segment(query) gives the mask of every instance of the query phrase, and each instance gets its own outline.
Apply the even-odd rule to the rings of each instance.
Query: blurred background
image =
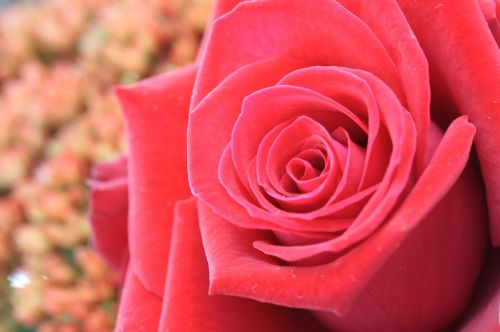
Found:
[[[85,183],[93,164],[111,160],[126,151],[121,116],[111,90],[116,84],[130,84],[144,77],[167,71],[194,61],[213,0],[54,0],[28,1],[0,0],[0,332],[13,331],[73,331],[104,332],[113,330],[117,307],[117,275],[107,267],[91,246],[88,216],[88,188]]]

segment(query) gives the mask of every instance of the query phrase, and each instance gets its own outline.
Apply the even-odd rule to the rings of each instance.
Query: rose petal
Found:
[[[358,70],[351,70],[365,80],[370,86],[378,102],[381,115],[381,121],[385,126],[390,137],[392,145],[391,158],[388,163],[386,171],[378,189],[377,190],[355,220],[353,224],[345,233],[345,242],[356,242],[355,238],[359,239],[371,233],[382,221],[392,209],[399,198],[399,196],[412,180],[410,176],[411,174],[416,146],[416,134],[414,124],[409,120],[409,116],[405,109],[403,109],[391,92],[380,80],[369,73]],[[376,156],[375,148],[379,148],[375,142],[373,150],[368,150],[369,159],[371,151]],[[369,160],[366,165],[371,166]]]
[[[281,132],[276,138],[268,151],[267,160],[267,174],[261,176],[269,179],[278,191],[265,190],[280,207],[288,211],[309,211],[325,204],[337,186],[337,182],[339,175],[339,164],[335,161],[333,141],[330,135],[322,125],[309,117],[301,115],[285,128]],[[288,161],[305,162],[298,156],[314,155],[322,159],[324,164],[329,164],[322,176],[316,175],[308,181],[299,180],[293,181],[294,174],[288,175],[289,180],[295,186],[296,191],[292,193],[281,187],[281,182],[286,174],[286,170],[291,164],[286,165]],[[322,180],[316,186],[305,192],[301,189],[305,183],[309,185],[311,180]],[[318,172],[312,165],[308,163],[311,172]],[[321,145],[326,152],[322,153],[317,149]],[[258,182],[266,182],[266,178]],[[259,158],[259,152],[256,157]]]
[[[289,57],[307,60],[319,65],[323,64],[334,65],[363,69],[373,73],[382,79],[404,100],[398,73],[394,64],[381,43],[365,23],[336,2],[328,0],[316,0],[314,6],[305,5],[302,0],[276,1],[250,1],[241,3],[229,13],[217,19],[213,24],[209,32],[206,50],[201,60],[200,68],[194,93],[192,107],[197,106],[202,99],[231,73],[246,64],[272,57]]]
[[[229,194],[235,197],[239,195],[233,191],[238,189],[237,183],[230,183],[236,178],[228,176],[233,169],[237,170],[243,183],[249,173],[248,166],[253,165],[252,161],[257,151],[262,137],[276,125],[282,122],[302,115],[306,115],[316,120],[328,129],[332,131],[339,126],[346,128],[357,136],[367,130],[365,125],[352,113],[334,101],[314,91],[297,87],[282,85],[263,89],[245,98],[242,112],[233,130],[232,146],[237,153],[233,153],[234,168],[225,164],[225,159],[221,160],[219,171],[221,175],[221,180]],[[270,219],[268,214],[263,214],[255,209],[255,205],[243,197],[243,199],[237,199],[247,210],[249,214],[255,217],[267,219],[266,224],[279,222],[279,215],[285,216],[287,212],[283,211],[276,213]],[[223,209],[227,209],[227,205],[219,207],[221,203],[207,197],[207,202],[214,207],[228,219],[245,227],[254,227],[258,222],[246,225],[248,217],[225,214]],[[311,219],[317,217],[318,211],[307,213],[295,214],[297,218]],[[308,223],[304,225],[305,229],[319,226],[319,223]]]
[[[247,177],[249,165],[256,156],[259,146],[266,134],[276,126],[286,121],[295,119],[300,116],[307,116],[316,121],[328,130],[332,131],[339,127],[345,128],[354,135],[361,136],[368,131],[365,124],[353,113],[334,100],[315,91],[300,87],[285,85],[279,85],[263,89],[246,97],[242,106],[240,114],[234,126],[231,141],[234,165],[237,172],[243,184],[247,185]]]
[[[124,287],[122,291],[118,316],[115,328],[115,331],[157,331],[159,322],[160,314],[162,306],[162,299],[146,289],[138,277],[134,273],[134,269],[129,267]]]
[[[486,188],[490,221],[490,234],[494,245],[500,245],[500,181],[498,164],[500,166],[500,131],[500,88],[500,51],[486,24],[477,2],[466,0],[434,0],[422,2],[399,0],[400,5],[419,40],[430,64],[430,69],[433,80],[433,95],[437,99],[441,99],[441,104],[447,106],[437,109],[438,114],[456,105],[460,113],[469,115],[470,121],[477,127],[476,147],[481,164],[481,168]]]
[[[324,137],[331,139],[329,134],[318,136],[315,127],[324,133],[325,128],[315,123],[305,115],[293,120],[286,121],[281,124],[276,126],[265,135],[259,145],[255,161],[258,181],[259,185],[269,191],[276,191],[285,196],[294,196],[304,192],[309,192],[318,186],[326,176],[325,170],[329,170],[332,166],[329,159],[325,146]],[[274,145],[278,151],[278,158],[274,158],[275,168],[269,159],[269,149]],[[291,183],[296,188],[293,190],[286,189],[282,186]],[[286,136],[286,131],[290,131],[293,126],[298,127],[290,133]],[[281,145],[276,141],[280,136],[283,141]],[[303,124],[292,124],[298,121],[303,122]],[[280,148],[286,150],[281,152]],[[295,131],[297,135],[292,135]]]
[[[207,26],[210,26],[211,22],[212,22],[219,17],[229,12],[241,2],[248,1],[246,0],[217,0],[213,6],[211,17]],[[206,45],[207,47],[208,37],[207,39],[208,32],[207,32],[201,42],[198,53],[198,58],[205,53]]]
[[[331,201],[343,199],[347,198],[356,193],[359,188],[361,180],[366,157],[364,149],[351,139],[349,133],[343,128],[339,128],[334,132],[334,136],[341,137],[347,146],[347,158],[343,175],[340,181],[338,188],[333,196],[332,195]]]
[[[270,192],[273,178],[270,185],[266,185],[265,180],[255,180],[255,174],[259,175],[259,171],[255,169],[256,165],[262,167],[259,163],[259,155],[258,153],[256,164],[252,163],[248,172],[248,178],[251,192],[260,204],[269,214],[258,212],[253,204],[249,204],[243,197],[238,197],[241,191],[238,186],[237,194],[231,186],[232,181],[226,181],[226,176],[221,176],[221,181],[236,200],[246,207],[251,215],[257,216],[268,217],[282,224],[287,224],[285,217],[311,220],[315,219],[316,224],[319,213],[328,210],[328,214],[335,214],[336,220],[345,214],[352,216],[356,213],[345,211],[341,214],[338,210],[345,210],[349,205],[359,202],[365,195],[360,195],[354,192],[357,188],[357,184],[353,190],[352,195],[348,197],[339,196],[344,190],[354,186],[349,179],[359,182],[362,172],[353,172],[356,168],[363,169],[359,159],[364,159],[363,156],[356,155],[356,151],[351,144],[349,138],[348,143],[347,163],[341,181],[338,185],[332,185],[332,181],[337,181],[337,161],[333,162],[335,166],[327,173],[323,173],[324,176],[313,179],[322,181],[312,190],[304,194],[296,194],[289,197],[284,197],[279,194]],[[311,138],[318,137],[318,143],[322,141],[330,160],[337,159],[332,156],[342,148],[335,147],[335,142],[326,131],[324,127],[317,124],[312,128]],[[285,210],[272,204],[267,197],[261,194],[257,182],[262,188],[267,190],[267,194],[275,199]],[[223,158],[220,164],[220,174],[229,173],[231,168]],[[307,210],[300,212],[291,212],[293,207],[303,205]],[[260,153],[267,153],[264,139],[259,147]],[[280,156],[287,148],[277,149],[275,155]],[[276,158],[272,158],[273,151],[269,151],[270,162]],[[323,207],[326,203],[328,200],[328,207]],[[358,175],[357,180],[351,177]],[[322,134],[322,138],[316,136]],[[330,217],[329,222],[333,223]],[[323,195],[323,200],[319,199]],[[320,216],[324,217],[323,212]]]
[[[422,172],[426,163],[425,156],[427,149],[427,134],[430,124],[430,93],[428,67],[427,61],[415,35],[395,0],[378,0],[373,2],[361,0],[337,0],[366,23],[382,43],[398,68],[400,74],[407,103],[402,102],[409,110],[414,120],[417,132],[417,144],[416,159],[418,175]]]
[[[95,248],[112,267],[124,273],[127,266],[128,254],[127,222],[128,216],[128,192],[127,169],[126,158],[120,158],[114,162],[101,164],[97,165],[93,170],[93,178],[88,182],[91,188],[90,201],[90,214],[89,218],[92,226],[92,243]]]
[[[259,250],[265,253],[289,262],[293,262],[304,261],[325,252],[336,252],[344,250],[347,243],[346,239],[341,236],[342,235],[329,240],[306,245],[296,246],[283,246],[279,244],[267,243],[259,241],[254,242],[254,247]],[[354,236],[366,230],[366,228],[370,229],[374,226],[372,220],[372,224],[364,224],[358,229],[353,230]],[[348,240],[353,241],[353,237],[349,235]],[[429,147],[436,143],[433,143],[431,139]]]
[[[259,206],[250,204],[247,191],[240,182],[235,170],[231,157],[231,150],[229,144],[221,157],[220,177],[221,183],[227,187],[231,186],[231,191],[227,191],[233,196],[228,196],[233,200],[228,201],[225,209],[221,210],[224,206],[216,205],[218,210],[222,212],[222,216],[227,215],[233,218],[233,222],[239,222],[243,227],[248,228],[266,229],[277,231],[283,231],[295,233],[304,231],[312,233],[317,232],[330,232],[345,228],[346,224],[352,223],[352,219],[347,220],[340,218],[337,220],[330,219],[326,220],[317,219],[312,222],[306,218],[303,220],[291,217],[300,215],[301,217],[309,215],[311,220],[315,217],[314,211],[310,214],[304,213],[297,214],[277,209],[272,213],[273,218],[269,219],[269,212],[264,210]],[[256,170],[251,170],[249,174],[255,174]],[[256,179],[252,179],[251,183],[257,183]],[[281,218],[282,214],[285,218]],[[321,234],[316,235],[321,236]]]
[[[170,252],[170,261],[160,326],[160,331],[264,331],[303,331],[307,330],[320,331],[325,330],[306,312],[262,303],[248,299],[221,295],[208,296],[209,280],[208,269],[199,231],[196,199],[191,199],[177,203]]]
[[[214,7],[213,19],[217,18],[229,12],[241,2],[247,1],[245,0],[217,0]]]
[[[210,272],[210,293],[215,294],[237,295],[287,306],[331,311],[345,315],[360,292],[411,232],[447,193],[459,176],[468,159],[475,129],[462,118],[451,125],[432,160],[401,208],[383,227],[368,239],[332,263],[318,266],[304,267],[282,266],[267,256],[255,250],[251,244],[255,241],[270,241],[266,231],[246,230],[232,225],[204,205],[200,205],[200,226]],[[485,219],[481,195],[481,191],[474,172],[468,172],[464,179],[450,197],[456,218],[444,218],[440,213],[438,220],[445,224],[425,223],[429,227],[423,234],[423,241],[417,235],[412,243],[425,243],[421,253],[425,257],[432,254],[424,247],[428,245],[433,250],[443,245],[442,229],[448,229],[447,246],[442,249],[426,266],[424,258],[415,261],[415,268],[420,268],[420,263],[425,265],[431,279],[414,289],[430,287],[434,292],[443,292],[442,299],[457,298],[464,300],[470,292],[481,261],[485,233],[476,223]],[[421,303],[430,307],[425,313],[433,316],[432,311],[442,312],[432,305],[437,301]],[[463,190],[469,194],[474,192],[467,204],[463,202]],[[454,312],[463,302],[458,302],[446,309]],[[415,283],[422,279],[420,273],[412,271]],[[457,251],[464,252],[459,261],[455,260]],[[404,287],[393,291],[409,294]],[[408,307],[401,307],[402,312],[413,313]],[[443,203],[446,213],[450,212],[447,204]],[[427,240],[436,234],[431,245]],[[445,268],[438,267],[446,260]],[[464,243],[469,243],[465,254]],[[454,287],[446,287],[452,281]],[[459,197],[461,204],[454,203]],[[414,260],[407,259],[409,266]],[[448,162],[455,166],[450,169]]]
[[[487,244],[486,222],[487,218],[481,184],[475,168],[469,166],[442,201],[415,227],[364,289],[353,303],[350,311],[341,317],[323,312],[317,315],[334,330],[352,330],[366,331],[375,326],[382,331],[442,331],[461,316],[469,301],[480,270]],[[388,236],[381,241],[374,239],[381,246],[361,249],[386,251],[385,245],[393,246],[393,240],[397,243],[401,240]],[[459,207],[465,195],[474,195],[474,202],[468,202],[468,207]],[[416,195],[412,199],[426,199],[428,195]],[[404,224],[409,218],[400,215]],[[423,203],[419,203],[412,208],[419,209]],[[442,165],[444,172],[450,168]],[[403,214],[412,213],[410,208]]]
[[[496,0],[478,0],[478,2],[492,34],[496,41],[498,46],[500,46],[500,23],[497,16],[497,12],[500,12],[500,1]]]
[[[166,268],[168,264],[168,252],[164,249],[169,247],[170,231],[174,202],[190,196],[186,170],[186,135],[189,101],[196,72],[196,65],[143,81],[131,87],[116,89],[126,118],[128,143],[130,148],[129,169],[130,213],[130,222],[129,226],[131,263],[137,278],[141,280],[145,287],[160,297],[163,293]]]
[[[381,177],[387,172],[388,159],[390,154],[391,142],[387,137],[381,137],[385,133],[379,130],[380,113],[384,111],[374,93],[372,86],[381,86],[377,91],[384,104],[390,102],[389,110],[400,110],[401,106],[395,101],[392,92],[388,92],[379,81],[371,77],[365,78],[361,76],[363,72],[346,68],[334,67],[321,67],[317,66],[297,70],[284,77],[278,84],[298,86],[313,90],[335,100],[353,112],[359,117],[368,119],[369,125],[367,151],[367,160],[361,181],[361,188],[364,189],[371,186],[380,181]],[[397,129],[397,124],[390,127]],[[397,118],[399,112],[394,112]],[[347,130],[352,135],[352,130]],[[392,114],[386,110],[387,113]]]
[[[304,67],[308,63],[282,58],[276,58],[249,65],[238,70],[231,75],[207,96],[191,113],[188,131],[188,156],[189,180],[193,193],[206,201],[221,214],[225,216],[231,215],[236,216],[244,223],[253,227],[268,228],[268,221],[251,218],[243,207],[235,203],[221,184],[218,172],[220,159],[230,140],[233,125],[239,115],[243,99],[253,92],[275,84],[286,74],[298,68]]]
[[[258,248],[267,252],[272,249],[273,254],[286,260],[300,260],[326,252],[338,253],[359,242],[371,234],[391,211],[399,196],[408,184],[408,180],[413,163],[414,141],[414,129],[406,111],[399,106],[399,101],[395,98],[381,81],[369,74],[358,70],[350,70],[366,81],[376,97],[380,110],[380,116],[391,137],[393,149],[390,161],[383,179],[379,187],[345,233],[328,241],[304,246],[276,248],[275,246],[256,243]],[[259,103],[257,107],[253,106],[248,114],[264,119],[264,128],[252,129],[257,139],[261,136],[258,130],[265,130],[269,123],[264,115],[258,116],[267,110],[265,103]],[[319,72],[309,68],[301,70],[301,72],[312,72],[324,78],[327,73],[334,73],[336,69],[328,67]],[[273,98],[263,98],[268,104],[271,100],[274,103],[283,99],[273,94]],[[244,153],[252,153],[252,147],[244,146],[234,147],[240,151],[244,148]],[[249,101],[251,97],[258,96],[265,91],[274,92],[277,87],[264,90],[247,98],[245,102]],[[252,215],[252,205],[240,200],[249,210]],[[313,212],[319,215],[323,210],[328,211],[330,207],[326,207]],[[233,159],[237,168],[235,156],[242,156],[233,152]],[[269,109],[283,109],[285,107],[270,107]],[[280,112],[274,112],[272,117],[277,117]],[[246,114],[244,108],[241,118]],[[311,105],[305,108],[309,112]],[[255,120],[246,122],[255,124]],[[240,162],[239,169],[244,168]],[[368,161],[367,168],[372,165]],[[377,147],[377,142],[372,144]],[[233,132],[237,132],[238,126]],[[269,219],[274,218],[270,214]],[[241,134],[242,137],[249,136]]]
[[[496,331],[500,331],[500,250],[496,249],[491,251],[477,284],[477,288],[470,306],[457,331],[462,332]]]
[[[99,181],[103,182],[116,179],[127,178],[128,174],[128,166],[127,168],[128,159],[126,156],[122,156],[113,161],[109,162],[101,163],[96,166],[92,168],[92,172],[91,177],[92,181]]]
[[[280,58],[275,58],[252,64],[234,72],[205,98],[191,113],[188,131],[189,159],[189,174],[191,187],[198,194],[203,194],[205,187],[211,192],[218,182],[217,172],[219,159],[227,144],[230,140],[234,124],[239,115],[244,98],[248,95],[263,88],[273,85],[286,74],[298,68],[306,66],[306,62]]]

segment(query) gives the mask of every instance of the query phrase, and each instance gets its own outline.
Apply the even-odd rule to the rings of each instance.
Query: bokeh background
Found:
[[[92,247],[88,211],[88,188],[86,181],[94,164],[111,160],[126,152],[121,116],[111,88],[118,84],[130,84],[144,77],[170,70],[194,61],[213,0],[54,0],[28,1],[0,0],[0,332],[13,331],[78,331],[99,332],[112,331],[117,311],[118,276],[108,268]]]

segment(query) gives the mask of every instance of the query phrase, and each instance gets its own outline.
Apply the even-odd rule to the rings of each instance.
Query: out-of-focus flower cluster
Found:
[[[85,181],[93,164],[111,159],[124,152],[122,119],[111,91],[113,85],[133,82],[142,77],[181,66],[194,60],[204,27],[208,19],[211,0],[74,0],[45,0],[0,9],[0,332],[32,329],[39,331],[112,331],[116,312],[117,276],[105,266],[101,259],[89,246],[90,234],[87,217],[88,199]]]

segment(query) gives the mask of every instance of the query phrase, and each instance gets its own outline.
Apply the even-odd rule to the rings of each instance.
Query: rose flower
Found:
[[[109,262],[122,271],[125,277],[117,326],[118,331],[438,331],[489,331],[499,327],[500,275],[496,245],[500,244],[500,190],[498,129],[500,125],[500,53],[496,42],[499,6],[493,1],[325,0],[218,1],[197,62],[187,68],[151,78],[130,87],[116,89],[127,123],[129,157],[96,168],[92,183],[94,243]]]

